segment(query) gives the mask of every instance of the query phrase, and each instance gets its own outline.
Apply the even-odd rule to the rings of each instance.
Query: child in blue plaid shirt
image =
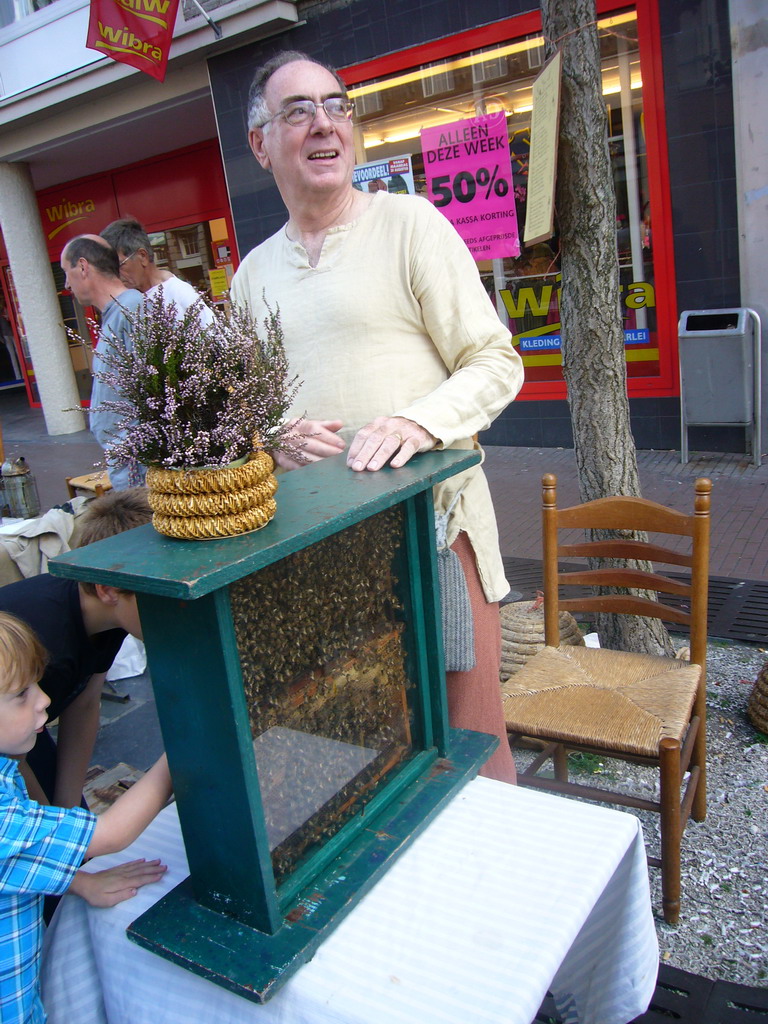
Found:
[[[0,613],[0,1021],[4,1024],[43,1024],[46,1018],[39,993],[39,966],[43,928],[42,913],[43,895],[75,891],[97,905],[108,906],[134,895],[138,887],[160,878],[166,868],[158,862],[135,861],[112,870],[89,875],[77,873],[85,858],[123,849],[137,837],[171,797],[171,783],[165,756],[136,784],[98,818],[80,806],[67,809],[42,805],[30,800],[16,762],[35,744],[36,736],[46,724],[49,699],[37,684],[46,665],[46,653],[30,628],[9,614]]]

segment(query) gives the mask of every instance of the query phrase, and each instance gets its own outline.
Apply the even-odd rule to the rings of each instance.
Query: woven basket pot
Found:
[[[503,683],[534,655],[545,646],[544,613],[543,606],[537,606],[535,600],[509,603],[501,607],[502,651],[500,679]],[[559,616],[560,636],[560,643],[564,645],[584,645],[583,637],[576,621],[569,612],[561,612]]]
[[[250,456],[244,465],[183,470],[149,467],[147,474],[148,497],[153,513],[153,526],[160,534],[181,539],[205,540],[233,536],[254,531],[266,525],[276,513],[275,494],[279,485],[273,473],[274,462],[266,452],[259,452]]]
[[[754,684],[750,696],[748,706],[748,715],[752,723],[757,730],[768,735],[768,661],[760,671]]]

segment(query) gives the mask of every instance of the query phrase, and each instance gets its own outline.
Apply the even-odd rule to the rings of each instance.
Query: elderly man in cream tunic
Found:
[[[250,148],[261,166],[272,173],[288,212],[287,224],[246,256],[232,283],[232,299],[262,319],[268,306],[279,308],[290,365],[303,381],[295,430],[303,437],[306,459],[344,458],[352,472],[376,471],[386,464],[399,468],[420,453],[438,447],[473,448],[473,435],[487,426],[519,392],[523,378],[522,364],[485,291],[471,255],[451,224],[422,197],[360,192],[352,187],[354,160],[352,109],[343,81],[334,71],[302,54],[284,51],[257,70],[250,92],[248,118]],[[498,602],[508,591],[499,551],[495,517],[485,476],[479,466],[436,487],[434,496],[437,515],[450,513],[446,541],[457,554],[466,578],[474,625],[474,667],[447,673],[450,725],[499,735],[500,746],[481,771],[484,775],[514,783],[515,771],[505,732],[499,684],[500,638]],[[277,456],[285,470],[297,465]]]

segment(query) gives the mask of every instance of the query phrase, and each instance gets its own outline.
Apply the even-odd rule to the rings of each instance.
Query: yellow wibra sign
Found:
[[[79,201],[70,201],[65,198],[60,201],[44,208],[45,219],[47,220],[46,228],[52,228],[46,232],[49,241],[56,237],[59,233],[76,222],[87,218],[89,214],[94,212],[96,208],[94,201],[90,199]]]
[[[167,12],[171,4],[171,0],[115,0],[116,5],[124,10],[128,11],[138,17],[157,24],[164,29],[168,28]]]
[[[86,45],[102,54],[146,72],[160,81],[164,80],[179,0],[91,0],[89,27]]]
[[[111,55],[124,53],[136,55],[156,64],[162,60],[163,54],[160,48],[134,35],[134,33],[123,27],[115,27],[98,22],[100,37],[96,42],[94,48],[102,50]]]

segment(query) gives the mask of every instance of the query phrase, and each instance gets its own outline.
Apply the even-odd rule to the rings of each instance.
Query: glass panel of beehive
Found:
[[[230,586],[230,597],[274,870],[278,884],[293,868],[298,860],[318,847],[362,809],[383,779],[412,754],[408,675],[404,642],[403,609],[395,567],[402,529],[402,511],[396,507],[376,515]]]

